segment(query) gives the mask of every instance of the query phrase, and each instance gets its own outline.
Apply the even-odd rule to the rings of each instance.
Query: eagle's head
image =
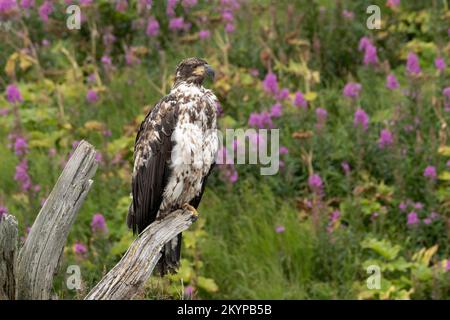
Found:
[[[199,85],[201,85],[206,78],[210,78],[214,81],[214,71],[208,63],[204,60],[199,58],[194,57],[182,60],[178,65],[176,69],[175,79],[175,83],[182,81],[189,83],[193,83]]]

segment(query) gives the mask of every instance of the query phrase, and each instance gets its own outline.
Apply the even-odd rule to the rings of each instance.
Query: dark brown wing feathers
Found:
[[[176,105],[173,97],[169,95],[163,98],[152,110],[145,118],[140,127],[135,144],[135,155],[146,160],[146,164],[137,167],[132,180],[132,189],[133,201],[127,219],[128,226],[133,229],[134,233],[140,233],[150,224],[155,220],[162,201],[164,190],[170,175],[170,160],[173,143],[171,140],[171,136],[176,124],[178,113]],[[135,162],[140,160],[135,157]]]

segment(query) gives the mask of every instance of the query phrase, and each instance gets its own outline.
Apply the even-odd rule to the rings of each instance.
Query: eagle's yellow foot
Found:
[[[191,211],[191,212],[196,219],[199,215],[198,211],[192,206],[190,204],[186,203],[182,206],[184,210],[186,210]]]

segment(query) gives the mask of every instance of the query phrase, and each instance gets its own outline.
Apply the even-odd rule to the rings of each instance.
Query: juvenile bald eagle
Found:
[[[134,166],[132,178],[132,199],[127,218],[127,223],[134,233],[140,233],[156,219],[160,219],[177,209],[186,208],[193,210],[198,207],[203,194],[207,178],[213,166],[218,148],[218,137],[216,133],[216,111],[218,101],[212,91],[204,88],[202,84],[206,77],[214,78],[214,71],[204,60],[197,58],[188,58],[180,62],[176,69],[175,80],[170,93],[161,99],[146,116],[140,127],[135,141],[134,154]],[[157,267],[161,274],[175,271],[179,265],[181,244],[181,233],[164,246]]]

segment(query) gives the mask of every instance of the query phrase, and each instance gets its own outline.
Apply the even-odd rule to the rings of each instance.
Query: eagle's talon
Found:
[[[187,203],[183,205],[183,209],[186,210],[190,211],[195,218],[197,218],[199,215],[198,211],[192,206],[189,204]]]

